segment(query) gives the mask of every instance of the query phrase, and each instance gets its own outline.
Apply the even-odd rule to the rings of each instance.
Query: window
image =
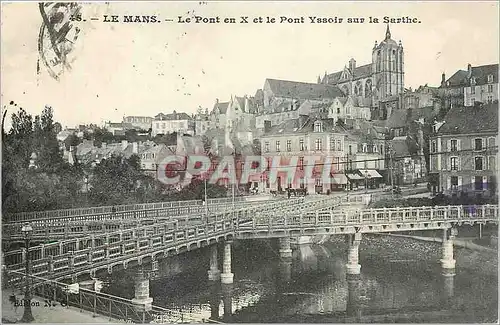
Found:
[[[299,170],[303,170],[304,164],[304,157],[299,157]]]
[[[474,161],[475,163],[475,169],[476,171],[480,171],[483,170],[483,157],[475,157]]]
[[[280,141],[276,141],[276,152],[280,152]]]
[[[299,145],[300,151],[304,151],[304,139],[301,138],[299,141]]]
[[[315,183],[316,186],[322,186],[322,182],[321,178],[316,178]]]
[[[343,151],[342,148],[342,144],[341,140],[338,139],[336,142],[337,145],[336,150],[339,151]]]
[[[322,123],[320,121],[316,121],[314,124],[314,132],[322,132]]]
[[[458,189],[458,177],[456,176],[452,176],[451,179],[451,190],[453,191],[457,191]]]
[[[162,129],[165,129],[165,123],[162,123],[161,127],[162,125]]]
[[[335,140],[332,136],[332,138],[330,138],[330,151],[334,151],[335,149]]]
[[[373,145],[373,149],[372,147],[373,153],[377,153],[377,146],[375,145]]]
[[[269,143],[267,140],[265,143],[265,152],[269,152]]]
[[[495,146],[495,138],[491,137],[488,140],[488,148],[494,148]]]
[[[483,190],[483,181],[482,176],[475,176],[474,180],[475,180],[474,182],[475,186],[475,190],[479,191],[482,190]]]
[[[488,93],[492,93],[493,91],[493,85],[489,85],[487,86],[488,92]]]
[[[340,107],[338,107],[337,110],[337,114],[340,114]]]
[[[351,155],[352,155],[352,145],[349,145],[348,148],[348,154]]]
[[[273,160],[269,159],[267,160],[266,169],[268,171],[270,171],[270,169],[272,161]]]
[[[321,151],[322,149],[322,140],[320,139],[316,139],[315,142],[315,150],[317,151]]]
[[[367,145],[368,144],[364,143],[362,145],[362,152],[366,153],[367,151]]]
[[[384,154],[383,149],[383,145],[380,145],[380,154],[383,155]]]
[[[455,139],[451,139],[453,140],[450,140],[450,150],[451,152],[455,152],[458,151],[457,148],[457,142],[459,142]]]
[[[475,103],[475,99],[473,96],[471,99],[471,105],[474,105]]]
[[[287,140],[286,144],[286,148],[289,153],[291,150],[291,140]]]
[[[492,95],[488,95],[487,98],[487,102],[490,103],[493,101],[493,96]]]
[[[475,85],[476,84],[476,80],[475,77],[472,77],[471,80],[471,85]]]
[[[450,160],[450,170],[455,171],[459,170],[458,169],[458,157],[451,157]]]
[[[475,88],[477,87],[473,86],[471,88],[471,94],[475,94]]]
[[[493,83],[494,79],[493,75],[489,74],[487,78],[488,78],[488,83]]]
[[[488,159],[488,169],[492,170],[496,170],[496,157],[494,156],[489,156]]]
[[[479,138],[475,138],[477,139],[474,139],[474,150],[478,151],[483,150],[483,139]]]
[[[335,170],[333,171],[338,171],[342,170],[340,163],[340,157],[336,157],[335,160]]]

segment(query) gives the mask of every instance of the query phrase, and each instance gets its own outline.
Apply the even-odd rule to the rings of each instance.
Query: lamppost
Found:
[[[26,284],[24,302],[24,312],[22,317],[21,322],[25,323],[29,323],[35,320],[32,314],[31,307],[30,279],[30,262],[29,253],[30,241],[33,230],[32,226],[29,224],[25,224],[27,225],[22,226],[21,232],[23,233],[25,239],[26,259]]]

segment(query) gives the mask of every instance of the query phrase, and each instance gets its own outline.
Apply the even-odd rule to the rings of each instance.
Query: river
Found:
[[[150,294],[154,299],[154,304],[162,307],[188,310],[203,317],[231,323],[348,322],[496,322],[498,313],[497,254],[480,253],[455,247],[457,266],[456,275],[443,275],[439,264],[440,244],[426,243],[413,240],[372,235],[364,237],[360,249],[361,276],[354,277],[345,275],[346,247],[342,236],[333,237],[322,245],[301,245],[294,248],[292,260],[280,260],[277,243],[272,240],[237,241],[233,246],[233,260],[234,285],[223,285],[206,280],[209,267],[209,249],[205,248],[160,261],[158,274],[150,283]],[[112,274],[108,286],[103,291],[129,298],[133,297],[133,270]]]

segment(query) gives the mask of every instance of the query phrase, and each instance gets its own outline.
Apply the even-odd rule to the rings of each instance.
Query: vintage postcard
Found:
[[[498,323],[498,224],[499,2],[383,2],[299,1],[291,2],[140,1],[134,2],[1,2],[2,230],[1,323]]]

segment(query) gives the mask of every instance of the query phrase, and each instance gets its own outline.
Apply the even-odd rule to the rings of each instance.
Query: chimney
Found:
[[[444,71],[442,74],[441,85],[443,88],[445,85],[446,79]]]
[[[355,59],[351,58],[349,62],[349,68],[351,72],[352,73],[356,67],[356,63]]]
[[[267,133],[270,131],[271,127],[271,121],[265,120],[264,123],[264,132]]]
[[[243,97],[245,98],[244,109],[246,113],[249,113],[249,103],[248,96],[246,95]]]
[[[121,147],[122,151],[126,150],[126,149],[128,145],[128,141],[126,140],[122,140]]]
[[[472,75],[472,67],[470,63],[469,63],[467,67],[468,74],[468,78],[470,78]]]
[[[133,142],[132,145],[132,153],[134,154],[138,154],[138,144],[137,142]]]

